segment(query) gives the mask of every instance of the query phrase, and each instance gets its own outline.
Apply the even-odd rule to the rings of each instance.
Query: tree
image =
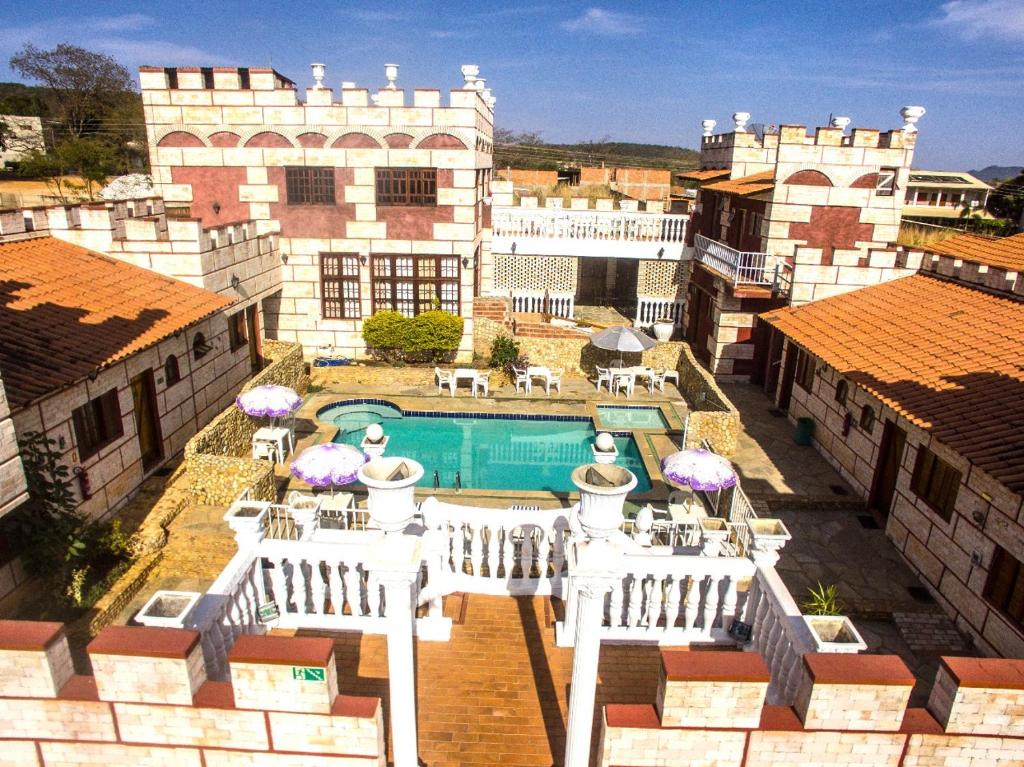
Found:
[[[125,95],[135,89],[129,70],[108,56],[65,43],[50,50],[42,50],[29,43],[9,60],[10,68],[29,79],[43,84],[48,90],[49,111],[72,138],[79,138],[102,121],[105,114],[118,105]]]
[[[988,209],[995,215],[1008,220],[1018,227],[1024,227],[1024,186],[1024,172],[1016,177],[997,185],[989,197]]]
[[[49,189],[62,203],[68,203],[70,197],[79,195],[84,192],[90,199],[94,198],[97,186],[105,184],[108,177],[117,171],[117,157],[112,148],[101,140],[90,138],[68,139],[57,145],[52,152],[33,151],[19,163],[19,174],[26,177],[45,180]],[[67,177],[75,172],[85,183],[79,183]]]

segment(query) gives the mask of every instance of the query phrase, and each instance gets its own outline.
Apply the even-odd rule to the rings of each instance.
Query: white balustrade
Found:
[[[527,313],[545,313],[568,319],[574,318],[574,294],[567,292],[529,291],[511,290],[512,312]]]
[[[647,296],[638,295],[636,315],[634,325],[638,327],[648,327],[661,319],[671,319],[676,328],[683,326],[685,299]]]
[[[441,576],[447,593],[458,591],[498,595],[539,594],[561,596],[565,565],[565,544],[568,532],[568,509],[541,510],[537,509],[486,509],[448,504],[431,497],[422,502],[421,510],[427,529],[440,531],[442,541]]]
[[[257,566],[258,558],[252,549],[238,551],[207,592],[201,597],[189,618],[186,628],[199,630],[208,678],[215,680],[225,680],[229,678],[228,653],[238,637],[243,634],[263,634],[265,630],[258,617],[258,607],[267,600]]]
[[[510,207],[495,207],[492,214],[492,250],[497,253],[510,253],[549,255],[609,256],[677,260],[682,256],[688,220],[688,215],[621,211],[574,210]],[[622,247],[630,244],[641,245],[645,247]]]
[[[772,287],[777,282],[776,263],[782,271],[784,262],[766,253],[741,251],[697,233],[694,251],[696,259],[721,273],[737,285],[751,285],[763,287]]]

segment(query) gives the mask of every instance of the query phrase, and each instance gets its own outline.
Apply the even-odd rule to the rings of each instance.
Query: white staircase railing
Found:
[[[685,299],[645,296],[637,295],[637,307],[634,325],[638,327],[648,327],[654,324],[658,319],[671,319],[676,328],[683,326]]]

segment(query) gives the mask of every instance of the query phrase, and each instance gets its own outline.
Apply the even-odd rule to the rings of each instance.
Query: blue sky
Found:
[[[16,22],[0,27],[0,79],[17,79],[5,66],[10,55],[28,41],[47,48],[63,40],[108,53],[127,65],[271,65],[303,86],[311,84],[308,62],[323,61],[328,65],[327,83],[336,88],[343,78],[374,87],[383,84],[383,63],[399,62],[401,87],[454,87],[460,83],[459,64],[477,62],[498,100],[496,122],[503,128],[540,131],[549,142],[608,138],[696,147],[702,118],[717,118],[721,130],[735,110],[752,112],[752,122],[824,124],[830,113],[850,115],[854,126],[888,128],[900,126],[899,106],[912,103],[929,109],[921,120],[916,167],[967,169],[987,164],[1024,165],[1024,0],[805,2],[703,2],[698,0],[634,3],[559,2],[547,4],[471,2],[299,2],[152,0],[144,4],[111,2],[66,3],[20,0]]]

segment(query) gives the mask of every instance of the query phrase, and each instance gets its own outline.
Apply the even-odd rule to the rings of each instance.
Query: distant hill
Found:
[[[506,167],[554,170],[567,165],[598,166],[602,164],[614,167],[648,167],[678,170],[699,167],[700,153],[685,147],[651,144],[623,142],[583,142],[572,144],[556,144],[537,142],[504,144],[496,139],[494,151],[494,164],[495,168]]]
[[[979,170],[973,170],[969,171],[972,175],[981,180],[988,182],[998,179],[1005,179],[1012,178],[1024,172],[1024,166],[1001,166],[991,165]]]

